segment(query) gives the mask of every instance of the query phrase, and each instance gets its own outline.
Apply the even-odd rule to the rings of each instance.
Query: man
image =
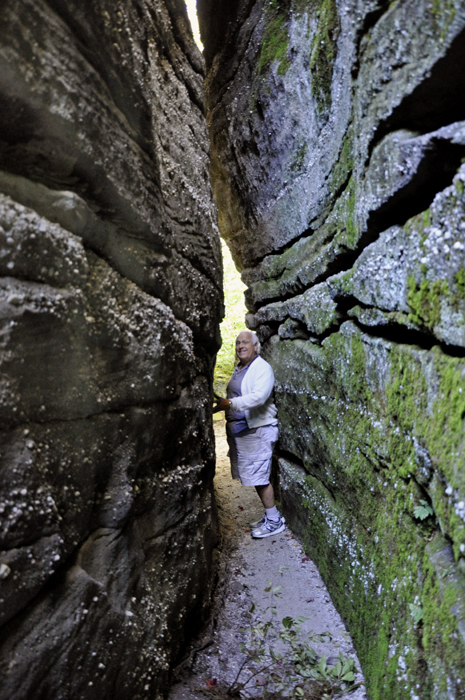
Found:
[[[280,533],[285,529],[285,520],[276,508],[273,487],[270,482],[271,461],[273,448],[278,438],[277,409],[273,402],[274,375],[271,366],[258,354],[259,344],[257,336],[249,331],[242,331],[236,338],[236,354],[239,361],[227,387],[227,399],[217,398],[213,412],[225,410],[227,422],[226,426],[232,477],[241,479],[242,485],[254,485],[265,509],[263,517],[251,525],[252,538],[263,538]]]

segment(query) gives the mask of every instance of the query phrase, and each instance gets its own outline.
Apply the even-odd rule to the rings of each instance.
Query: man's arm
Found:
[[[271,367],[267,362],[261,366],[259,370],[253,378],[253,384],[250,392],[240,397],[236,397],[230,400],[230,406],[232,410],[241,412],[247,410],[258,407],[264,404],[270,396],[273,390],[274,384],[274,375]]]

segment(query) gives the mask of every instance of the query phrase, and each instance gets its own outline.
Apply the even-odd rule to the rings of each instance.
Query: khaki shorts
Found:
[[[261,426],[246,434],[237,436],[227,435],[228,442],[230,450],[229,455],[231,463],[231,472],[233,480],[239,478],[243,485],[252,486],[266,485],[270,482],[271,460],[274,446],[278,439],[278,426],[267,425]]]

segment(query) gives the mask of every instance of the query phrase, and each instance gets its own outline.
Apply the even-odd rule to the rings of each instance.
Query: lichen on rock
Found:
[[[208,22],[203,18],[207,51],[207,107],[212,141],[213,185],[219,206],[220,228],[240,265],[247,288],[248,321],[262,339],[263,351],[275,370],[280,437],[276,458],[283,507],[292,526],[302,535],[353,635],[371,698],[442,700],[464,697],[465,511],[463,424],[465,409],[464,327],[465,249],[463,92],[465,87],[465,6],[462,0],[440,3],[315,1],[289,5],[279,29],[280,53],[257,66],[273,5],[257,2],[247,4],[247,21],[241,2],[231,11],[223,45],[209,50]],[[224,90],[220,75],[233,59],[235,67]],[[240,43],[247,26],[248,42]]]

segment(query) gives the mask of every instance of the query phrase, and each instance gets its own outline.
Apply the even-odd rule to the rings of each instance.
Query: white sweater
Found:
[[[277,410],[273,400],[274,375],[270,364],[262,358],[259,355],[251,364],[242,381],[241,390],[242,396],[231,399],[230,402],[232,410],[245,413],[246,420],[249,428],[253,428],[277,423]]]

